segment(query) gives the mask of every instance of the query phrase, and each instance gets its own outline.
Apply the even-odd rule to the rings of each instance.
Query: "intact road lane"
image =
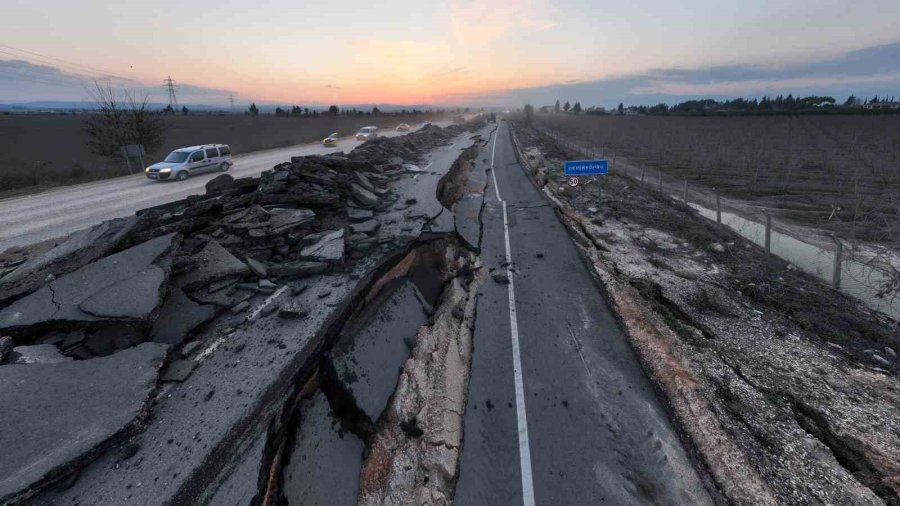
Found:
[[[182,199],[190,195],[204,193],[206,183],[221,172],[211,172],[198,175],[182,182],[172,181],[157,182],[148,179],[143,173],[135,175],[59,188],[32,195],[0,200],[0,252],[15,246],[24,246],[65,235],[110,219],[127,216],[139,210]],[[255,176],[279,163],[289,161],[291,156],[319,155],[342,151],[348,152],[363,143],[352,138],[343,138],[332,148],[324,148],[320,142],[236,155],[233,160],[235,165],[227,172],[236,178]],[[403,135],[393,130],[378,132],[384,136]],[[446,126],[450,122],[435,122],[439,126]]]
[[[465,414],[465,436],[455,503],[470,505],[567,505],[714,504],[612,312],[569,235],[546,200],[528,179],[515,155],[507,123],[501,122],[484,154],[477,159],[475,169],[488,171],[482,214],[481,258],[493,274],[504,273],[509,282],[488,279],[479,291],[468,402]]]

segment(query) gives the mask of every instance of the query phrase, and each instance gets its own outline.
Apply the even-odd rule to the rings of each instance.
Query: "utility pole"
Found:
[[[164,86],[165,86],[168,92],[168,98],[169,104],[174,110],[178,104],[176,96],[176,85],[174,81],[169,75],[164,82]]]
[[[235,111],[234,98],[233,94],[229,94],[229,98],[230,104],[231,113],[234,114]]]

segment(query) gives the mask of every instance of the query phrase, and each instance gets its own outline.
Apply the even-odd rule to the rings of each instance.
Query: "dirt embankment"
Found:
[[[0,115],[0,192],[38,186],[42,187],[104,179],[128,174],[127,168],[121,160],[109,160],[92,155],[87,146],[87,137],[83,128],[83,116],[40,115]],[[218,115],[195,115],[166,117],[167,128],[163,147],[149,155],[145,161],[151,163],[158,161],[172,150],[181,147],[214,142],[229,144],[235,154],[317,141],[334,132],[349,136],[368,124],[390,129],[402,122],[414,124],[433,119],[430,115],[422,114],[413,116],[345,117],[285,118],[272,116]]]
[[[655,191],[614,175],[604,180],[602,209],[593,215],[572,210],[561,180],[561,161],[572,156],[548,138],[520,125],[515,132],[525,162],[550,198],[555,201],[615,307],[646,370],[702,463],[726,498],[736,504],[900,504],[900,393],[897,324],[772,257],[728,230],[719,228]],[[594,202],[579,201],[579,210],[595,204],[596,191],[585,191]]]

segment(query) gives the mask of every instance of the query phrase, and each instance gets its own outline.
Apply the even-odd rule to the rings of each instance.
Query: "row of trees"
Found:
[[[558,113],[564,112],[569,114],[570,110],[572,114],[580,114],[583,110],[580,102],[577,102],[573,105],[566,101],[562,106],[558,99],[555,104],[552,108],[553,112]],[[544,106],[540,108],[541,113],[546,113],[550,112],[551,108],[550,106]]]
[[[377,116],[383,113],[376,105],[369,111],[365,111],[354,108],[347,108],[341,109],[336,105],[332,105],[325,111],[320,112],[316,109],[302,108],[296,105],[289,108],[276,107],[275,111],[275,115],[279,117],[317,117],[321,115],[326,116],[341,116],[358,117]],[[432,114],[436,112],[449,112],[445,109],[431,109],[427,110],[411,109],[402,109],[398,114],[405,115],[411,115]],[[246,114],[256,116],[260,113],[259,109],[254,103],[250,105]],[[470,112],[470,108],[456,108],[457,113]]]
[[[750,114],[822,112],[824,110],[836,110],[853,112],[854,108],[876,103],[895,103],[894,97],[877,97],[860,99],[852,95],[840,105],[833,96],[817,96],[797,97],[790,95],[748,99],[740,98],[722,101],[711,99],[688,100],[671,106],[661,103],[651,106],[640,105],[626,107],[621,101],[613,111],[594,106],[583,109],[579,101],[572,105],[568,101],[561,105],[559,100],[552,106],[543,106],[539,109],[541,113],[592,114],[666,114],[693,115],[715,113]]]

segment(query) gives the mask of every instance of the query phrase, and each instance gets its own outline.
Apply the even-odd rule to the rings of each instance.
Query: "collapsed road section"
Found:
[[[348,155],[297,157],[254,179],[220,176],[207,184],[207,194],[150,209],[70,236],[48,250],[5,252],[0,283],[0,393],[6,406],[15,406],[15,423],[0,427],[4,457],[0,474],[0,502],[48,504],[141,504],[246,503],[317,492],[299,481],[311,431],[301,430],[308,424],[336,420],[347,452],[354,453],[361,497],[398,497],[412,491],[395,487],[399,479],[375,460],[397,429],[407,435],[405,455],[422,455],[419,482],[432,483],[417,494],[448,495],[457,469],[440,450],[452,436],[419,437],[434,427],[445,427],[442,413],[459,412],[464,386],[457,385],[456,403],[430,411],[425,406],[452,380],[433,373],[462,360],[447,343],[465,340],[465,321],[471,310],[474,257],[450,239],[455,220],[435,196],[439,181],[486,130],[482,122],[445,128],[428,127],[406,137],[372,140]],[[387,332],[400,336],[399,341],[370,342]]]

